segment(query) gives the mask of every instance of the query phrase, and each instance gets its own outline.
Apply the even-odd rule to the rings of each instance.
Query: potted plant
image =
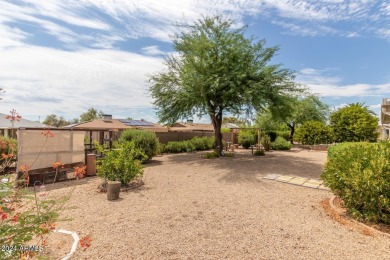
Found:
[[[110,150],[106,150],[101,146],[97,146],[97,149],[103,154],[102,158],[98,160],[99,164],[97,166],[97,175],[102,178],[103,178],[107,186],[107,200],[114,200],[119,198],[120,187],[126,186],[132,180],[136,177],[143,174],[143,167],[141,162],[143,157],[146,156],[143,151],[136,148],[134,142],[131,141],[118,144],[114,149]]]

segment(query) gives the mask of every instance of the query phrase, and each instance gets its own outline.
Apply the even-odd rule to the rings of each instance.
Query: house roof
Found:
[[[193,123],[186,123],[178,122],[169,127],[169,131],[174,132],[179,132],[184,131],[189,132],[198,131],[202,131],[213,132],[214,130],[213,125],[211,124]]]
[[[13,128],[18,128],[22,127],[27,128],[41,128],[46,127],[46,125],[41,123],[21,118],[20,121],[16,121],[15,119],[14,123]],[[0,113],[0,129],[10,129],[12,128],[12,124],[11,120],[7,119],[6,118],[7,114]]]
[[[159,132],[167,132],[168,130],[167,128],[157,124],[143,120],[136,120],[114,119],[96,119],[92,121],[75,124],[65,126],[65,128],[71,128],[96,129],[118,130],[129,129],[141,129]]]
[[[233,123],[226,123],[222,124],[221,128],[227,128],[231,129],[240,128],[239,126]]]

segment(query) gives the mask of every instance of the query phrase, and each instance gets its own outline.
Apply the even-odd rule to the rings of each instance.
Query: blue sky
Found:
[[[298,72],[296,81],[307,85],[313,93],[319,94],[327,104],[335,108],[354,102],[363,102],[379,115],[381,98],[390,98],[390,1],[350,0],[213,0],[179,0],[142,1],[122,0],[84,0],[72,1],[50,0],[2,0],[0,4],[0,87],[6,90],[0,102],[0,112],[6,113],[14,108],[26,119],[43,120],[46,115],[54,113],[69,119],[77,117],[91,106],[119,118],[130,117],[158,121],[148,93],[147,75],[163,69],[163,57],[173,51],[169,35],[176,33],[175,23],[194,21],[203,15],[224,14],[236,20],[235,26],[248,25],[247,35],[267,40],[269,46],[280,45],[280,50],[273,61]],[[209,121],[206,115],[201,121]]]

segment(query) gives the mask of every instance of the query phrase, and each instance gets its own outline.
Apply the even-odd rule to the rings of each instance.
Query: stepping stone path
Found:
[[[265,176],[264,175],[263,179],[273,180],[286,183],[305,187],[317,189],[330,191],[330,189],[324,185],[323,181],[318,179],[312,179],[299,177],[286,175],[274,174],[269,174]]]

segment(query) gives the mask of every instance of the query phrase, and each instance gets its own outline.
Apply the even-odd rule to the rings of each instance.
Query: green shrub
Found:
[[[275,141],[271,143],[271,146],[273,150],[290,150],[292,146],[290,142],[289,142],[285,139],[281,137],[277,137]]]
[[[288,131],[276,131],[276,136],[278,136],[282,137],[287,140],[289,140],[290,136],[290,131],[286,130]]]
[[[263,132],[264,134],[269,136],[272,143],[273,142],[276,140],[277,136],[278,136],[277,131],[267,130],[269,131],[265,131]]]
[[[143,174],[143,167],[141,163],[146,156],[142,150],[137,148],[134,141],[120,143],[116,149],[108,150],[104,150],[103,146],[97,146],[98,151],[103,153],[103,158],[98,160],[97,169],[97,175],[107,181],[120,181],[122,185],[126,185],[133,179],[137,176]]]
[[[332,127],[335,137],[335,142],[358,142],[363,141],[376,142],[379,135],[378,128],[378,118],[364,105],[359,103],[355,103],[342,108],[330,114],[330,126]]]
[[[239,143],[244,147],[242,148],[248,149],[251,145],[255,144],[256,141],[253,134],[251,132],[247,131],[240,131],[238,135],[238,143]]]
[[[212,151],[214,152],[211,152],[204,154],[204,158],[207,159],[214,159],[219,157],[219,155],[216,151]]]
[[[221,128],[221,133],[231,133],[231,129],[229,128]]]
[[[163,146],[163,152],[168,153],[177,153],[188,152],[199,151],[208,150],[212,149],[214,145],[215,139],[214,137],[210,138],[211,137],[195,137],[191,139],[186,141],[175,141],[169,142]]]
[[[149,160],[158,153],[159,143],[155,133],[153,132],[142,130],[124,130],[119,138],[119,142],[122,142],[133,141],[135,145],[138,149],[140,149],[145,153],[146,157],[143,157],[142,162],[145,162]]]
[[[214,145],[215,139],[214,137],[195,137],[190,140],[189,141],[194,145],[196,150],[199,151],[208,150],[212,149]]]
[[[355,217],[370,221],[379,222],[390,224],[390,142],[382,142],[380,143],[348,143],[340,144],[329,147],[328,152],[328,159],[322,177],[326,185],[343,200],[348,211]]]
[[[10,138],[2,136],[0,136],[0,173],[1,173],[6,170],[9,166],[11,166],[14,161],[16,161],[17,155],[17,140],[15,139]]]
[[[11,153],[16,155],[17,153],[17,140],[12,138],[6,137],[0,135],[0,155],[3,154],[9,154]]]
[[[271,147],[271,140],[269,136],[268,135],[264,135],[262,138],[261,142],[263,146],[266,151],[269,151]]]
[[[256,150],[254,153],[255,156],[265,156],[265,154],[264,150]]]
[[[310,121],[306,122],[297,129],[295,137],[297,141],[301,142],[301,143],[306,145],[323,144],[328,144],[333,142],[333,137],[332,130],[327,126],[323,123],[318,121]]]

